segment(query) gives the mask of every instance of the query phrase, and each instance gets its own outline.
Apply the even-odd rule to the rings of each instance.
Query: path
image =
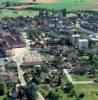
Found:
[[[45,100],[39,91],[38,93],[37,91],[38,96],[38,100]]]
[[[69,81],[73,84],[93,84],[95,82],[91,81],[80,81],[76,82],[78,81],[73,81],[71,76],[68,72],[68,69],[64,69],[63,71],[66,75]]]
[[[26,82],[23,75],[24,75],[23,69],[22,71],[20,64],[21,66],[22,60],[20,56],[17,56],[16,59],[17,65],[18,75],[22,86],[25,86],[26,84]]]

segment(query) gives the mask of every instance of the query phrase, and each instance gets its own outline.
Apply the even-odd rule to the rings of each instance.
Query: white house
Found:
[[[88,48],[88,39],[79,39],[78,41],[78,45],[77,46],[79,49]]]

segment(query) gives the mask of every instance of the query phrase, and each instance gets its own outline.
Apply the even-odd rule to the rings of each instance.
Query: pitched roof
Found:
[[[11,34],[10,36],[6,36],[4,37],[6,44],[8,48],[13,48],[15,46],[25,44],[25,43],[22,39],[20,35],[14,35],[12,36]]]

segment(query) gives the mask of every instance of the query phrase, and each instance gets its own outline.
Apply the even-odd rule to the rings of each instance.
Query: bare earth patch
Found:
[[[12,60],[15,61],[17,55],[18,57],[20,54],[23,55],[26,53],[24,52],[27,52],[26,48],[16,48],[12,49],[12,53],[11,51],[12,55]]]
[[[36,0],[35,3],[52,3],[57,2],[57,0]],[[35,1],[31,0],[22,0],[22,2],[32,2],[33,3]]]
[[[27,7],[32,7],[32,5],[23,5],[21,6],[12,6],[7,8],[11,8],[20,9],[29,8]]]
[[[92,10],[97,11],[98,11],[98,7],[95,6],[98,6],[98,2],[94,2],[94,4],[95,8],[94,6]]]

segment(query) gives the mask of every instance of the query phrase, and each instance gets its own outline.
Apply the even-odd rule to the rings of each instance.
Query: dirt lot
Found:
[[[23,56],[23,61],[26,62],[33,62],[42,61],[42,57],[41,57],[40,53],[39,53],[35,51],[29,52],[31,51],[29,51],[25,48],[15,48],[17,49],[13,49],[12,52],[12,58],[15,62],[16,58],[16,56]]]
[[[24,55],[26,51],[26,48],[14,48],[16,49],[12,49],[12,59],[15,60],[17,55],[21,55],[19,54]]]
[[[56,0],[36,0],[35,2],[38,3],[52,3],[58,1]],[[21,0],[24,2],[34,2],[33,0]]]
[[[42,57],[41,57],[40,53],[39,53],[35,51],[31,51],[33,52],[29,52],[24,55],[23,60],[25,62],[41,62],[42,61]]]

